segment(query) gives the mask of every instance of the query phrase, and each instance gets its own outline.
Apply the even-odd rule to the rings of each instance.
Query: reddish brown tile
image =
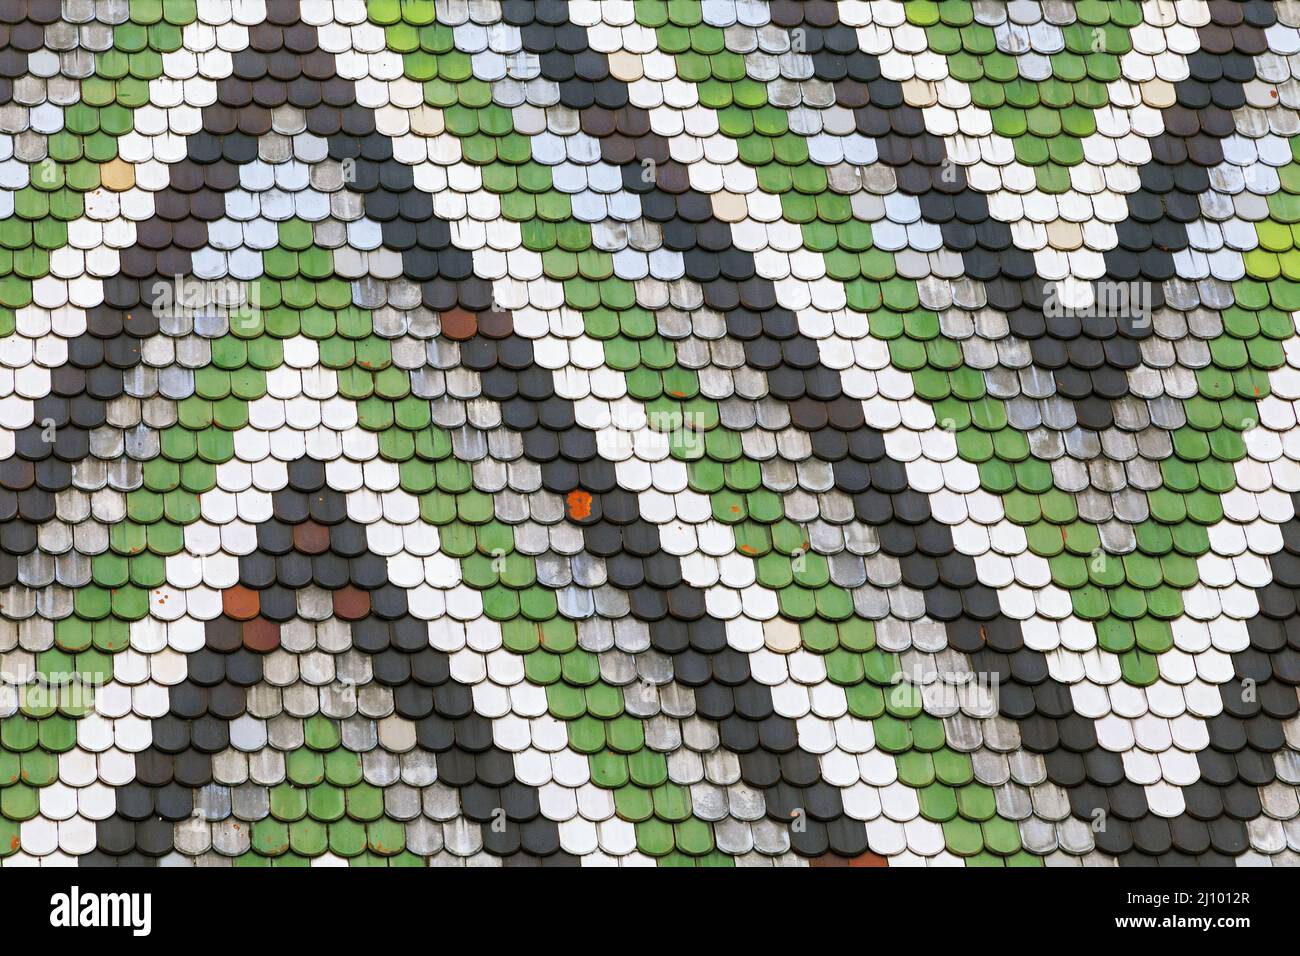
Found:
[[[370,610],[370,601],[369,594],[351,585],[349,585],[333,593],[333,602],[335,615],[345,620],[358,620],[364,617]]]
[[[223,610],[228,617],[238,621],[249,621],[258,614],[260,607],[258,591],[239,585],[223,590]]]
[[[293,527],[293,537],[294,547],[300,552],[313,555],[323,553],[329,549],[330,540],[328,528],[309,520]]]
[[[475,315],[461,308],[453,308],[441,314],[442,333],[447,337],[456,340],[465,340],[471,338],[477,330],[477,321]]]
[[[244,646],[251,650],[263,653],[267,653],[279,647],[280,641],[280,630],[279,625],[263,617],[259,616],[243,624],[242,638]]]

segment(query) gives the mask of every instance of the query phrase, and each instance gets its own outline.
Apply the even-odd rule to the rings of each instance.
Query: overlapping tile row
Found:
[[[1300,353],[1294,316],[1300,308],[1300,4],[1251,0],[870,0],[5,0],[0,13],[0,866],[1292,865],[1299,845]]]

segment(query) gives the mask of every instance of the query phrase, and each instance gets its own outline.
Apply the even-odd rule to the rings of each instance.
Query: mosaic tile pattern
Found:
[[[1246,0],[0,0],[0,805],[0,866],[529,866],[1292,865],[1300,861],[1300,335],[1300,1]]]

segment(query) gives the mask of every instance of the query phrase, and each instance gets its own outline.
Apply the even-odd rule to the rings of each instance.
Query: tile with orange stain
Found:
[[[591,517],[593,499],[590,493],[581,489],[575,489],[567,495],[566,502],[570,517],[576,520],[582,520]]]

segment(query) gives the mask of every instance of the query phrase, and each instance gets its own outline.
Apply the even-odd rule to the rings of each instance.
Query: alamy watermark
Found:
[[[972,670],[943,672],[923,671],[919,664],[909,670],[900,668],[892,674],[887,695],[892,705],[904,709],[924,703],[925,712],[938,714],[955,713],[958,709],[974,717],[992,717],[999,712],[1000,688],[1001,678],[997,672]]]
[[[53,894],[50,899],[49,924],[56,928],[129,928],[136,937],[150,936],[152,926],[152,894],[147,892],[102,892],[82,891],[79,886],[73,884],[67,892]]]
[[[158,318],[225,318],[231,330],[248,331],[257,328],[261,317],[261,297],[259,284],[230,279],[204,280],[176,275],[169,281],[165,279],[156,280],[152,287],[153,300],[150,311]]]
[[[8,672],[0,672],[0,693],[10,689],[24,709],[40,709],[59,708],[72,712],[85,712],[93,710],[96,690],[104,685],[104,681],[98,677],[74,672],[54,672],[46,674],[34,674],[24,679]]]
[[[1126,321],[1134,329],[1141,330],[1150,328],[1153,302],[1152,285],[1149,281],[1089,281],[1070,278],[1057,282],[1049,282],[1044,285],[1043,313],[1047,317],[1107,318]]]

